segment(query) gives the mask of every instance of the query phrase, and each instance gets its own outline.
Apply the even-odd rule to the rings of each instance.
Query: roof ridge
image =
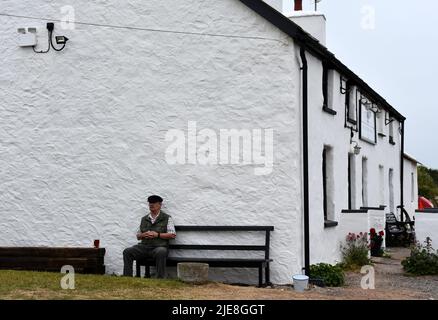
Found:
[[[366,95],[384,108],[400,121],[406,120],[407,119],[391,105],[378,93],[373,89],[354,72],[339,60],[327,47],[323,45],[301,27],[284,15],[272,7],[262,0],[238,0],[241,2],[291,37],[307,50],[316,55],[336,69],[362,89]]]

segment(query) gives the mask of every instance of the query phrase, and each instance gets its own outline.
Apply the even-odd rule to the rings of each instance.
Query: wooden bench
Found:
[[[99,274],[105,274],[104,258],[105,252],[105,248],[65,248],[43,247],[0,247],[0,269],[7,270],[21,270],[36,271],[59,272],[64,265],[70,265],[74,267],[76,273]]]
[[[407,212],[403,209],[403,213],[405,218],[403,222],[399,221],[393,213],[386,213],[386,225],[385,229],[386,233],[386,243],[388,247],[393,246],[409,246],[415,242],[415,230],[414,228],[415,222],[411,220]]]
[[[273,226],[175,226],[177,233],[186,232],[265,232],[264,245],[234,245],[216,244],[212,245],[198,244],[169,244],[170,251],[177,250],[191,250],[224,251],[253,251],[263,253],[263,256],[256,258],[244,258],[192,257],[168,257],[167,262],[167,266],[175,266],[181,262],[208,263],[209,267],[230,268],[257,268],[259,271],[259,286],[267,285],[271,285],[270,280],[270,270],[269,265],[272,260],[269,255],[270,247],[270,232],[275,230]],[[136,276],[140,278],[140,267],[145,265],[145,277],[150,278],[150,266],[155,266],[155,261],[152,259],[141,259],[136,262]],[[265,275],[265,282],[263,282],[263,270]]]

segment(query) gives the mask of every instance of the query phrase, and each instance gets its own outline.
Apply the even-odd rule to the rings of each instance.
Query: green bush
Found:
[[[438,275],[438,250],[436,253],[432,246],[432,240],[428,237],[424,246],[419,244],[411,250],[411,255],[402,261],[402,265],[405,271],[411,274],[416,275]]]
[[[341,267],[337,265],[333,265],[322,263],[314,265],[310,265],[310,279],[319,279],[323,280],[325,285],[331,287],[338,287],[344,285],[344,275],[343,271]]]
[[[367,238],[367,234],[362,232],[357,235],[353,233],[349,233],[346,239],[346,243],[341,245],[342,259],[342,268],[349,270],[353,270],[361,267],[365,265],[369,265],[371,262],[369,258],[369,247]]]

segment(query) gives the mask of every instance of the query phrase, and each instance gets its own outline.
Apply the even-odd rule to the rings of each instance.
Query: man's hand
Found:
[[[137,233],[137,240],[143,240],[145,238],[144,233]]]
[[[144,238],[151,239],[156,238],[158,237],[158,233],[154,231],[150,231],[143,233],[144,237]]]

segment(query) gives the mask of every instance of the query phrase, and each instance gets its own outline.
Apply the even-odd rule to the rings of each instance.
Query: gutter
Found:
[[[400,183],[401,181],[400,188],[401,195],[400,198],[400,211],[401,209],[400,216],[400,221],[403,222],[404,220],[404,214],[403,214],[405,209],[404,206],[404,161],[405,155],[404,151],[405,147],[405,123],[404,119],[401,123],[401,153],[400,160],[401,158],[400,171]]]
[[[309,146],[308,137],[308,64],[306,56],[306,49],[301,45],[300,51],[300,55],[302,62],[302,95],[303,125],[303,188],[303,192],[304,200],[303,198],[304,228],[304,260],[305,264],[304,268],[306,276],[310,276],[310,238],[309,215],[309,169],[308,144]]]

